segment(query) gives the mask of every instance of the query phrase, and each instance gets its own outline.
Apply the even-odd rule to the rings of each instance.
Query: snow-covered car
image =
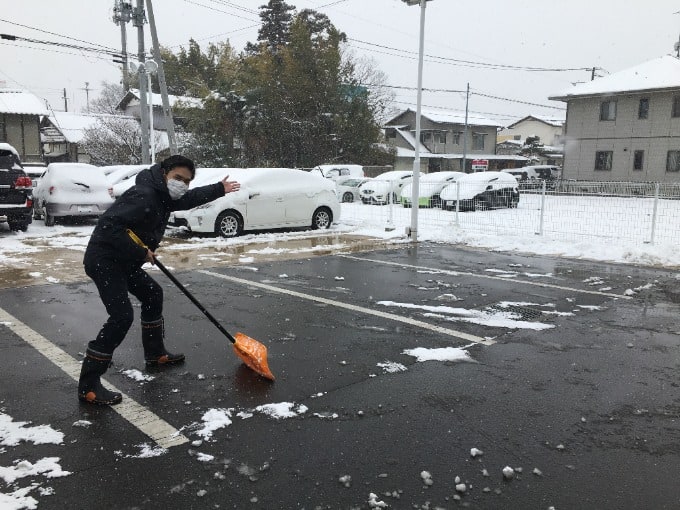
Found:
[[[348,178],[341,178],[336,181],[336,189],[339,200],[344,203],[349,203],[361,200],[359,192],[361,186],[372,179],[368,178],[358,178],[350,177]]]
[[[340,217],[340,208],[333,181],[319,178],[306,171],[282,168],[252,168],[248,169],[222,169],[221,175],[211,176],[211,182],[217,182],[228,174],[230,179],[240,182],[241,189],[211,202],[188,211],[176,211],[171,218],[172,225],[179,226],[187,226],[192,232],[214,233],[223,237],[234,237],[248,231],[282,228],[308,227],[314,229],[327,229]]]
[[[113,194],[114,198],[117,198],[134,185],[137,174],[144,169],[149,168],[149,165],[119,165],[115,166],[101,167],[101,168],[113,190]]]
[[[419,207],[441,207],[441,201],[440,194],[443,188],[449,184],[466,175],[464,172],[444,171],[442,172],[435,172],[421,175],[419,181]],[[401,202],[404,208],[409,208],[412,206],[412,201],[413,183],[411,182],[403,187],[401,194]]]
[[[440,193],[443,209],[451,210],[456,208],[456,202],[460,200],[459,210],[484,210],[503,207],[517,207],[519,200],[518,182],[513,175],[503,172],[490,171],[470,174],[466,175],[447,185]]]
[[[78,163],[51,163],[47,168],[34,192],[34,203],[33,214],[35,219],[43,219],[46,226],[53,226],[57,217],[99,217],[113,202],[113,191],[101,169],[93,165]]]
[[[359,165],[345,164],[328,164],[324,165],[319,165],[311,170],[310,174],[325,178],[336,180],[347,177],[363,178],[365,175],[363,166]]]
[[[559,167],[552,165],[531,165],[525,167],[501,170],[504,172],[511,174],[519,181],[520,189],[531,189],[540,188],[544,180],[548,189],[554,189],[555,185],[555,180],[559,179],[561,171]]]
[[[390,171],[379,175],[370,181],[364,184],[360,189],[360,198],[364,204],[374,204],[383,205],[397,202],[403,187],[407,184],[411,182],[413,173],[412,171]]]
[[[32,192],[32,182],[23,169],[18,153],[14,147],[6,143],[0,143],[0,222],[7,222],[11,231],[17,230],[26,231],[32,220],[31,213],[33,201]]]

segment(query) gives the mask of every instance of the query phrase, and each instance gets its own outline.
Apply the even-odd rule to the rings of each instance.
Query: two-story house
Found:
[[[519,155],[496,155],[496,139],[499,126],[497,122],[474,115],[469,115],[466,131],[464,114],[441,110],[422,110],[421,115],[421,137],[420,142],[421,172],[452,171],[472,171],[472,160],[481,159],[489,162],[488,170],[521,166],[529,160]],[[414,161],[416,143],[415,136],[416,112],[408,108],[385,124],[385,134],[388,142],[396,148],[395,170],[412,170]],[[466,162],[464,170],[463,165],[464,154]]]
[[[672,56],[663,56],[628,69],[585,83],[579,84],[549,99],[567,102],[567,117],[565,133],[565,155],[562,177],[569,179],[608,181],[649,181],[672,182],[680,181],[680,60]]]
[[[139,89],[130,89],[121,100],[117,107],[118,110],[129,116],[140,119],[141,115],[140,109],[141,107],[139,93]],[[203,103],[201,99],[185,96],[168,95],[170,107],[173,111],[173,116],[176,123],[182,123],[182,118],[177,116],[176,110],[180,107],[187,108],[203,108]],[[153,125],[155,130],[167,131],[166,121],[162,107],[162,95],[154,93],[151,95],[153,103]]]
[[[532,137],[538,137],[542,144],[550,146],[558,146],[562,144],[564,129],[565,119],[560,117],[551,117],[540,115],[528,115],[502,129],[498,134],[498,144],[509,140],[518,141],[522,141]]]

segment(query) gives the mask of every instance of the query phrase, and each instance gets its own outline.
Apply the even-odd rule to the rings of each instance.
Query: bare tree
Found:
[[[115,115],[119,115],[121,114],[120,110],[117,110],[117,106],[123,98],[125,94],[123,87],[117,83],[101,82],[101,93],[97,98],[90,102],[89,113],[101,113]]]
[[[98,165],[135,164],[142,164],[141,145],[142,141],[140,124],[134,119],[129,117],[114,115],[102,115],[99,119],[96,126],[85,130],[83,140],[81,144],[90,157],[92,164]],[[154,134],[156,147],[167,151],[167,140],[163,140],[159,132]],[[162,151],[156,151],[160,158]]]

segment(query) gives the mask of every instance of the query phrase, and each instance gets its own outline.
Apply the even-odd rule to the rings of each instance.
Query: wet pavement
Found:
[[[275,383],[264,381],[239,364],[226,339],[159,273],[157,278],[165,290],[168,344],[187,353],[185,365],[150,373],[155,379],[141,383],[122,374],[127,369],[144,370],[137,323],[117,352],[107,379],[193,442],[170,448],[157,457],[140,458],[141,445],[154,446],[150,439],[114,411],[78,404],[73,380],[7,326],[0,324],[0,408],[16,420],[50,425],[66,434],[62,445],[0,446],[0,466],[10,466],[15,460],[59,457],[62,468],[73,474],[61,478],[29,477],[0,488],[5,493],[33,482],[53,489],[51,496],[32,491],[39,508],[184,509],[225,508],[290,509],[370,508],[369,493],[392,508],[567,509],[679,509],[680,442],[678,381],[679,314],[677,272],[534,256],[511,255],[429,244],[422,246],[271,261],[256,260],[240,265],[203,263],[204,271],[178,271],[178,276],[230,331],[241,331],[267,344]],[[0,307],[77,360],[106,317],[92,284],[80,282],[0,289]],[[415,348],[467,347],[472,362],[419,362],[402,351]],[[212,408],[231,409],[231,423],[203,441],[198,433],[203,415]],[[283,402],[306,406],[306,413],[278,420],[252,410],[260,405]],[[513,329],[491,320],[508,307],[535,329]],[[419,326],[418,321],[488,341],[492,346],[475,343]],[[515,468],[514,479],[504,479],[502,469]],[[72,426],[78,419],[92,422],[88,427]],[[466,492],[456,491],[456,476]],[[473,459],[470,448],[484,451]],[[429,483],[421,475],[424,470],[432,475]]]

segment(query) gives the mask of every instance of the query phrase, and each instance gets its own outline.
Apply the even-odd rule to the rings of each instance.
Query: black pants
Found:
[[[88,344],[88,350],[110,356],[122,342],[132,324],[134,317],[133,308],[127,293],[134,295],[141,303],[141,320],[145,322],[152,322],[160,319],[162,315],[163,295],[162,287],[140,267],[125,265],[106,259],[98,259],[94,261],[85,261],[85,272],[95,283],[109,316],[96,338]]]

